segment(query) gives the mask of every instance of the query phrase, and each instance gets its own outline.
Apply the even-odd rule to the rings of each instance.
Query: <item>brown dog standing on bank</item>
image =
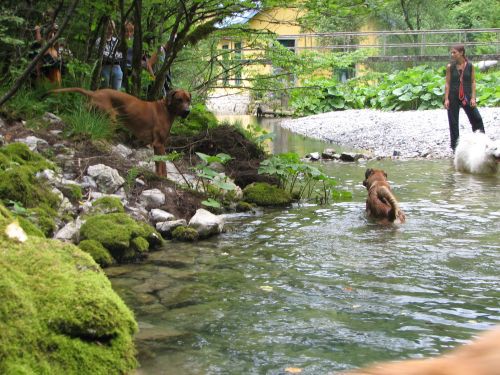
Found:
[[[387,179],[387,175],[383,170],[375,169],[367,169],[365,173],[365,179],[362,184],[368,189],[368,196],[366,202],[366,211],[369,216],[380,220],[381,223],[391,223],[398,219],[401,223],[405,223],[405,216],[391,190]]]
[[[76,87],[72,88],[53,89],[50,93],[76,92],[84,95],[90,98],[90,102],[93,107],[106,111],[131,131],[135,137],[144,142],[153,146],[155,155],[165,155],[165,144],[168,138],[174,119],[178,116],[186,118],[190,111],[191,95],[187,92],[181,89],[170,91],[165,98],[155,101],[144,101],[133,96],[116,90],[108,89],[104,89],[93,91]],[[156,168],[156,173],[161,176],[166,176],[166,166],[165,162],[155,162]]]

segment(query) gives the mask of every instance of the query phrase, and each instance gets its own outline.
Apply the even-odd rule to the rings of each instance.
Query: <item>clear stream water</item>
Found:
[[[266,210],[257,215],[228,217],[228,231],[218,237],[192,244],[170,243],[143,263],[112,268],[107,271],[115,289],[134,311],[141,328],[136,340],[139,350],[140,374],[190,375],[207,374],[286,374],[287,367],[300,368],[303,374],[331,374],[377,361],[435,355],[466,341],[475,334],[500,322],[500,209],[499,176],[481,177],[454,172],[451,160],[419,160],[397,161],[386,160],[352,164],[331,162],[322,164],[324,170],[338,179],[339,187],[353,192],[353,201],[326,205],[300,205],[281,210]],[[364,217],[365,188],[361,185],[366,167],[382,168],[388,172],[390,182],[407,216],[407,223],[399,226],[379,226]],[[286,141],[305,152],[322,150],[326,145],[299,137]]]

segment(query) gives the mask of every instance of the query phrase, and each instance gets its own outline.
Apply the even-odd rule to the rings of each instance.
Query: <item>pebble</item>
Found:
[[[442,109],[413,111],[385,111],[365,109],[361,110],[350,110],[330,112],[296,119],[289,119],[282,121],[281,126],[294,132],[309,137],[319,139],[353,150],[370,153],[373,157],[384,158],[396,157],[403,158],[448,158],[452,156],[450,145],[449,130],[446,110]],[[500,107],[486,108],[482,106],[479,110],[483,120],[486,134],[493,139],[500,139]],[[472,131],[465,112],[461,109],[459,125],[461,134]]]

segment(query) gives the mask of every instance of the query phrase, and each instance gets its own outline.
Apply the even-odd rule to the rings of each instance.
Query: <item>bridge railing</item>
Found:
[[[361,49],[370,49],[373,58],[381,60],[406,60],[410,56],[423,61],[427,57],[431,60],[437,57],[448,57],[450,47],[456,44],[464,44],[468,55],[478,57],[498,58],[500,54],[500,28],[483,28],[481,29],[457,29],[423,30],[381,31],[340,32],[326,33],[312,33],[280,35],[278,39],[287,39],[304,40],[309,42],[302,46],[296,46],[294,50],[314,50],[351,51]]]

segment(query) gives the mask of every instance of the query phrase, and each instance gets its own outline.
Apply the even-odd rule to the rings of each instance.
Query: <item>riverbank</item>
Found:
[[[369,151],[373,157],[388,157],[397,156],[403,158],[447,158],[453,156],[450,147],[448,122],[446,111],[442,109],[419,111],[410,111],[394,112],[364,109],[358,110],[337,111],[295,119],[285,120],[281,123],[282,127],[306,136],[319,139],[348,148],[359,151]],[[500,139],[500,107],[493,108],[480,108],[486,133],[491,139]],[[460,130],[461,134],[472,131],[465,112],[460,111]]]

